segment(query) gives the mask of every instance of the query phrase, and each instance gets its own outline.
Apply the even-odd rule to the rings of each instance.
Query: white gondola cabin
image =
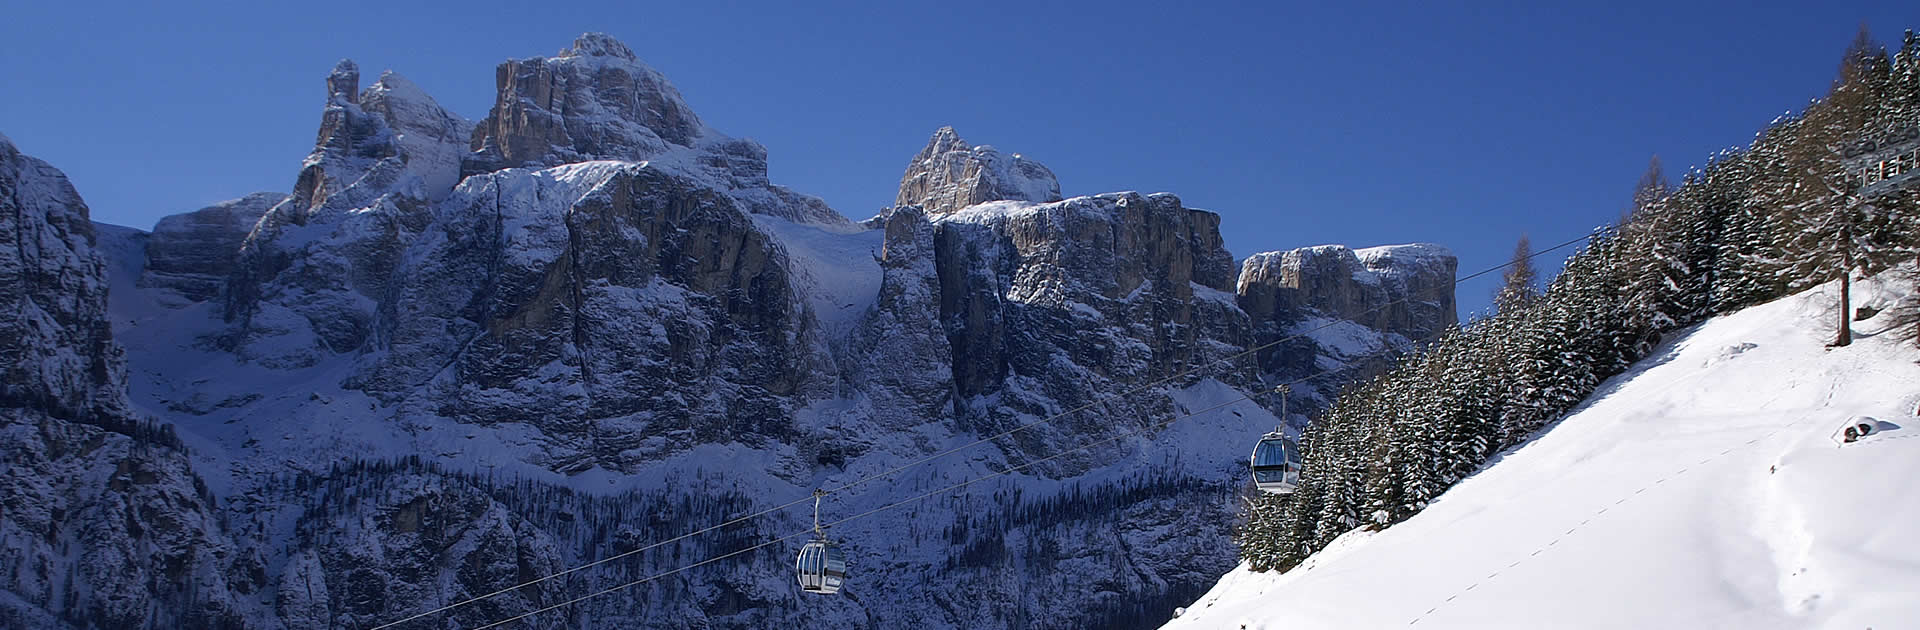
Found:
[[[839,591],[847,574],[847,563],[843,552],[830,542],[823,540],[814,540],[802,547],[796,562],[796,569],[800,586],[807,592],[825,594],[832,594]]]
[[[813,540],[802,547],[796,560],[796,572],[798,581],[803,591],[821,594],[834,594],[840,590],[847,575],[847,564],[844,552],[827,538],[825,528],[820,521],[821,500],[827,494],[824,490],[816,489],[813,495],[815,500],[814,515]]]
[[[1263,492],[1275,494],[1290,494],[1298,488],[1301,467],[1300,450],[1296,442],[1282,433],[1276,432],[1265,435],[1256,446],[1250,458],[1250,463],[1256,487]]]

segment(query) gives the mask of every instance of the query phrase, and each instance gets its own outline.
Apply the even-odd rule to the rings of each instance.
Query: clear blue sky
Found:
[[[588,29],[613,33],[673,80],[710,126],[767,145],[774,181],[823,197],[846,216],[863,219],[891,201],[904,164],[938,125],[954,124],[966,139],[1034,157],[1055,170],[1067,195],[1127,190],[1176,192],[1191,206],[1217,210],[1235,255],[1323,243],[1380,244],[1431,240],[1454,248],[1463,273],[1500,263],[1523,231],[1539,245],[1569,238],[1618,217],[1650,154],[1662,154],[1673,177],[1722,147],[1745,144],[1768,120],[1822,92],[1854,30],[1864,19],[1890,48],[1920,22],[1920,4],[1892,0],[1753,6],[1748,3],[1585,3],[1580,7],[1451,8],[1465,3],[1276,3],[1260,7],[1195,7],[1166,2],[1063,3],[962,1],[881,4],[668,2],[566,3],[147,3],[107,6],[76,2],[13,3],[0,24],[0,133],[69,173],[100,221],[146,228],[159,217],[258,190],[289,190],[319,122],[325,72],[341,57],[357,60],[365,83],[388,67],[406,75],[455,112],[478,120],[492,103],[494,65],[506,58],[552,54]],[[1490,282],[1461,288],[1462,311],[1485,307]]]

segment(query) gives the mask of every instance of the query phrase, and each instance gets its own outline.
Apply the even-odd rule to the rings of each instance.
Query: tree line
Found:
[[[1411,517],[1446,489],[1572,409],[1605,380],[1650,354],[1666,333],[1724,314],[1837,280],[1838,298],[1830,324],[1835,347],[1852,343],[1851,321],[1870,314],[1852,309],[1850,280],[1920,258],[1920,195],[1910,187],[1864,194],[1859,176],[1860,147],[1888,146],[1920,123],[1920,39],[1908,29],[1898,52],[1890,55],[1863,28],[1846,49],[1827,95],[1767,125],[1747,148],[1722,151],[1671,185],[1656,157],[1634,189],[1631,208],[1619,222],[1596,231],[1543,290],[1536,289],[1529,244],[1522,238],[1492,313],[1446,331],[1387,372],[1347,387],[1302,435],[1303,469],[1296,493],[1250,497],[1236,535],[1242,557],[1256,570],[1288,570],[1343,533],[1360,527],[1383,528]],[[1920,307],[1910,302],[1890,315],[1907,335],[1920,343]]]

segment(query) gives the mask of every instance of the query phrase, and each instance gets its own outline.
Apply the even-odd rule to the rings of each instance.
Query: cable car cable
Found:
[[[818,523],[818,498],[826,494],[850,487],[866,479],[828,491],[817,490],[809,497],[817,500],[814,529],[791,534],[605,589],[478,627],[474,630],[485,630],[686,571],[811,534],[817,535],[822,528],[835,526],[968,486],[978,482],[1001,477],[1070,454],[1134,436],[1148,429],[1169,427],[1179,420],[1196,416],[1252,399],[1250,394],[1244,394],[1203,409],[1175,416],[1165,421],[1122,431],[1110,437],[1076,446],[1047,457],[1012,466],[1005,469],[900,500],[822,525]],[[1288,381],[1274,388],[1287,388],[1333,373],[1332,368]],[[1456,279],[1453,285],[1513,265],[1514,261],[1509,262]],[[1527,260],[1589,238],[1589,234],[1528,255]],[[1449,331],[1442,330],[1419,341],[1434,341]],[[1005,435],[1046,421],[1037,421],[999,434]],[[1051,417],[1047,421],[1081,410],[1077,408]],[[875,477],[891,474],[910,465],[896,468]],[[1187,370],[1217,363],[1225,359],[1218,359]],[[1228,358],[1236,358],[1247,354],[1243,351]],[[974,445],[987,440],[979,440],[967,446]],[[1104,400],[1083,407],[1104,403]],[[1272,345],[1268,343],[1255,349]]]
[[[721,523],[571,568],[494,591],[489,593],[423,612],[395,621],[373,627],[369,630],[382,630],[432,615],[448,611],[542,582],[567,575],[710,532],[750,520],[800,504],[812,499],[810,496],[732,519]]]
[[[461,607],[555,578],[614,561],[786,509],[804,503],[813,497],[809,495],[789,502],[730,519],[721,523],[541,577],[531,579],[516,585],[412,615],[408,617],[374,627],[369,630],[382,630],[425,617]],[[875,480],[883,479],[942,457],[970,448],[1104,404],[1105,400],[1095,400],[1047,417],[923,457],[823,491],[828,494],[841,492]],[[1298,339],[1341,323],[1345,320],[1336,320],[1311,329],[1283,337],[1183,369],[1167,376],[1123,391],[1112,397],[1121,399],[1190,375],[1198,369],[1252,355],[1287,341]],[[1447,287],[1453,288],[1464,282],[1512,266],[1515,260],[1455,278]],[[1594,232],[1534,252],[1522,260],[1529,260],[1594,237]],[[1400,303],[1413,300],[1414,294],[1359,312],[1356,317],[1370,314]],[[1297,383],[1331,373],[1324,372],[1290,382]]]
[[[1077,452],[1133,436],[1146,429],[1166,426],[1177,420],[1206,413],[1234,404],[1251,400],[1246,395],[1163,422],[1123,432],[1101,440],[1086,443],[1041,459],[1034,460],[884,505],[844,518],[830,522],[821,527],[829,528],[965,487],[975,483],[1008,475],[1033,466]],[[690,564],[635,580],[474,628],[474,630],[485,630],[594,598],[743,554],[812,534],[815,530],[810,529],[787,535]]]
[[[827,490],[828,494],[843,491],[965,449],[998,439],[1038,425],[1050,423],[1063,417],[1090,409],[1103,402],[1096,400],[1050,416],[962,445],[928,455],[907,464]],[[1140,385],[1117,394],[1115,398],[1123,398],[1187,376],[1197,369],[1251,355],[1284,342],[1300,338],[1339,324],[1343,320],[1335,320],[1312,329],[1290,335],[1197,365],[1189,367],[1166,377]],[[1455,279],[1448,287],[1512,266],[1514,260]],[[1591,238],[1593,233],[1560,243],[1527,256],[1528,260]],[[1356,317],[1370,314],[1411,299],[1412,295],[1358,313]]]

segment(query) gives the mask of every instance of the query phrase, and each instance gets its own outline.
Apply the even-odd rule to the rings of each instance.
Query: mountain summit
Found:
[[[962,140],[953,127],[947,126],[937,130],[924,148],[914,156],[902,178],[895,205],[918,205],[931,214],[944,214],[989,201],[1013,201],[1052,202],[1062,200],[1059,184],[1050,169],[1018,154],[1007,155],[988,145],[973,146]]]

